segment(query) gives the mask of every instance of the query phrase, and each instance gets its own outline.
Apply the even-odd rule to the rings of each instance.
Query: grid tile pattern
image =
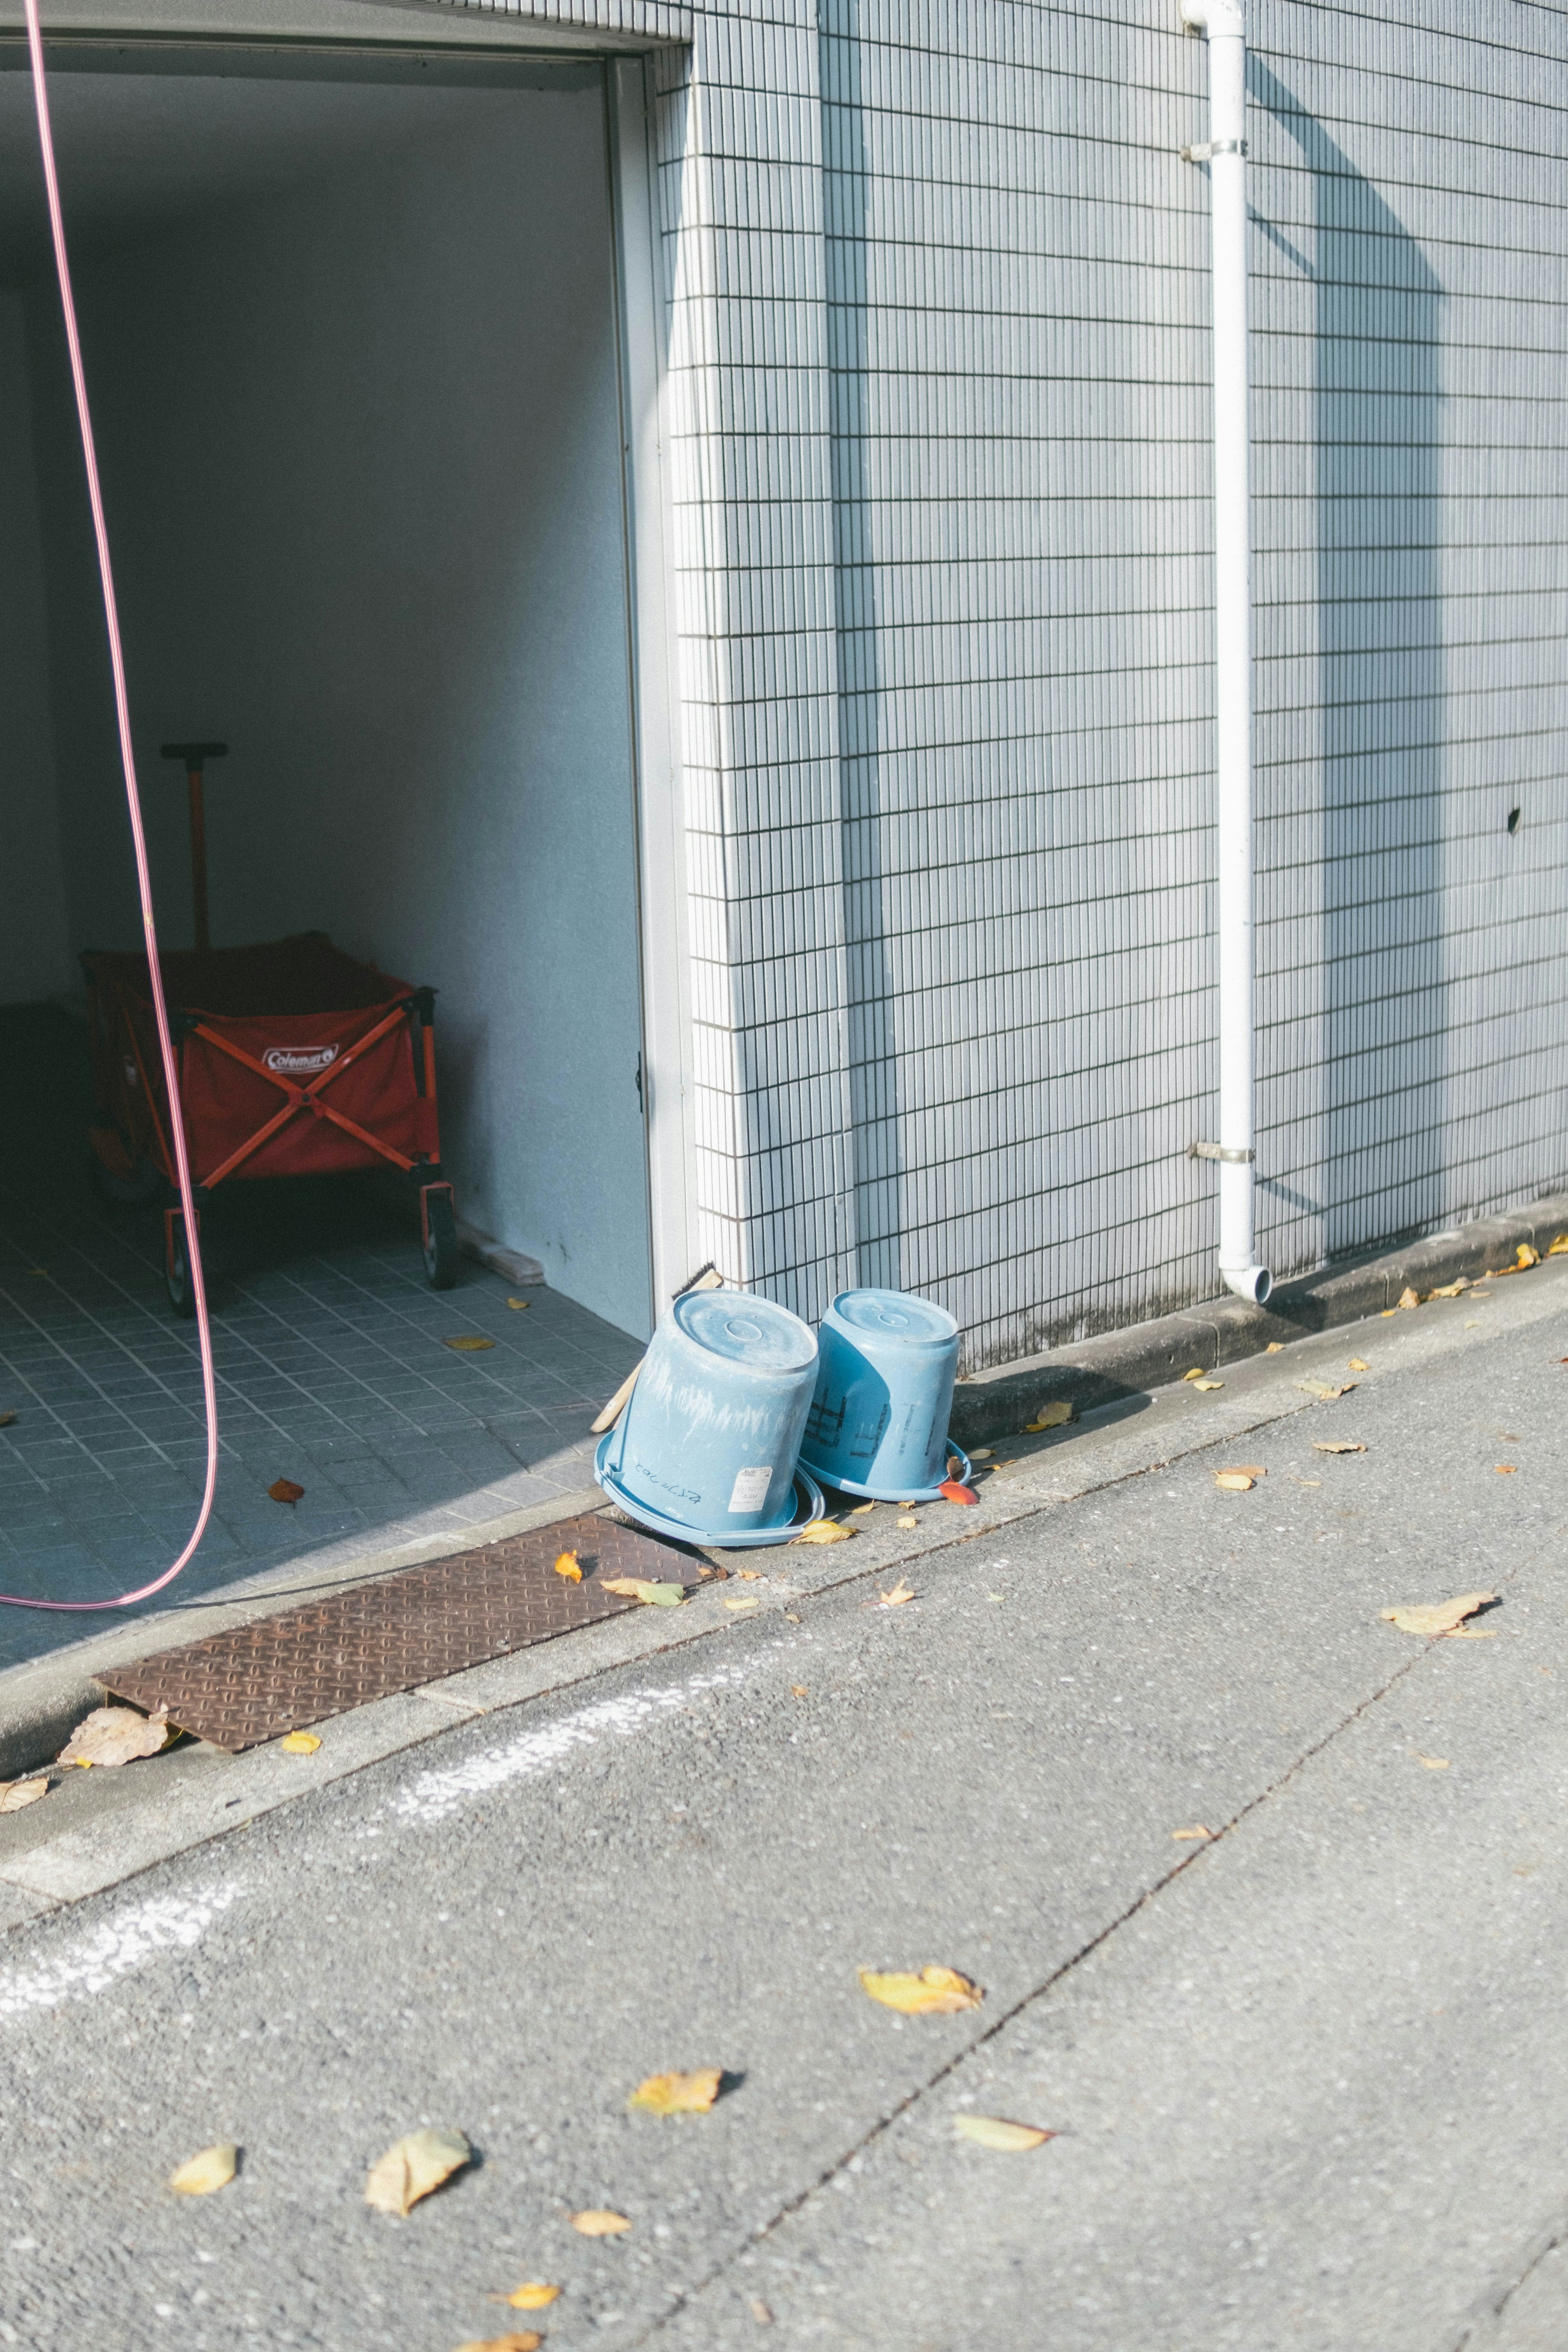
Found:
[[[219,1284],[215,1325],[222,1453],[214,1521],[171,1601],[309,1555],[311,1574],[414,1538],[452,1534],[592,1484],[591,1420],[641,1353],[639,1344],[542,1286],[516,1311],[500,1277],[466,1265],[456,1291],[435,1295],[425,1286],[416,1240],[354,1186],[279,1200],[277,1224],[247,1221]],[[5,1014],[0,1040],[37,1152],[0,1184],[0,1407],[17,1415],[0,1433],[0,1590],[59,1600],[105,1599],[161,1573],[189,1537],[205,1466],[200,1377],[194,1326],[174,1321],[163,1297],[158,1213],[109,1211],[97,1204],[82,1169],[86,1108],[72,1098],[86,1040],[67,1016],[34,1010]],[[0,1611],[0,1664],[34,1654],[105,1622]],[[297,1507],[279,1506],[266,1491],[281,1475],[306,1489]],[[490,1350],[458,1354],[444,1340],[469,1333],[493,1339]]]
[[[445,0],[447,5],[522,17],[576,28],[639,36],[653,41],[688,42],[692,37],[692,10],[688,6],[669,4],[669,0]]]
[[[694,10],[691,48],[656,61],[676,488],[704,1250],[808,1316],[846,1279],[895,1281],[941,1299],[960,1319],[971,1368],[1213,1295],[1213,1172],[1184,1155],[1215,1118],[1207,180],[1176,151],[1206,131],[1206,58],[1166,0],[1061,7],[1027,0],[734,0]],[[1256,0],[1250,91],[1257,453],[1260,1228],[1278,1271],[1527,1199],[1568,1177],[1561,939],[1568,877],[1560,770],[1568,698],[1563,369],[1568,231],[1561,188],[1568,87],[1563,10],[1489,0],[1468,9]]]

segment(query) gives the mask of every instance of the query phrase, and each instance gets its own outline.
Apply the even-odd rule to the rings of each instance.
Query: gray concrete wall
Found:
[[[551,1282],[624,1328],[644,1328],[647,1311],[646,1188],[636,1070],[639,1024],[616,355],[601,95],[595,89],[486,99],[468,127],[421,146],[415,110],[409,141],[276,201],[237,207],[82,265],[79,284],[164,938],[190,936],[183,783],[155,755],[164,737],[221,736],[234,747],[208,787],[213,930],[218,945],[315,926],[405,979],[438,986],[444,1142],[464,1215],[544,1264]],[[137,931],[75,445],[47,287],[33,305],[51,550],[54,676],[74,943],[127,944]]]
[[[0,888],[5,899],[0,926],[0,1003],[40,1001],[68,992],[79,980],[72,964],[58,807],[47,659],[47,634],[23,306],[16,291],[0,289]]]

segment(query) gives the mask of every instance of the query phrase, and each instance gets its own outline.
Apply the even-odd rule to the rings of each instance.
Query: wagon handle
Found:
[[[183,760],[186,769],[189,811],[195,948],[205,952],[210,948],[205,820],[204,768],[205,761],[226,756],[228,746],[219,741],[165,742],[160,749],[163,758]]]

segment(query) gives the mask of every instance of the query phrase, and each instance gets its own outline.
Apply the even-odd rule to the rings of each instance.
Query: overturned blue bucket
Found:
[[[724,1289],[684,1293],[661,1319],[620,1422],[597,1449],[595,1475],[606,1493],[643,1524],[690,1542],[744,1546],[786,1541],[803,1522],[796,1509],[796,1462],[817,1371],[817,1342],[806,1324],[775,1303]],[[810,1518],[821,1514],[821,1494],[809,1479],[803,1483]]]
[[[802,1466],[840,1489],[890,1501],[933,1499],[948,1475],[948,1432],[958,1356],[958,1328],[951,1314],[926,1300],[891,1289],[868,1288],[843,1292],[833,1301],[820,1328],[818,1370],[802,1450]],[[968,1476],[968,1460],[960,1454],[962,1474]]]

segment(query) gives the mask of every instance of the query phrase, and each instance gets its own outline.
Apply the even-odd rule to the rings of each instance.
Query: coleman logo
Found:
[[[319,1074],[330,1066],[338,1056],[340,1045],[333,1045],[313,1049],[269,1048],[264,1057],[267,1067],[279,1075],[295,1076]]]

